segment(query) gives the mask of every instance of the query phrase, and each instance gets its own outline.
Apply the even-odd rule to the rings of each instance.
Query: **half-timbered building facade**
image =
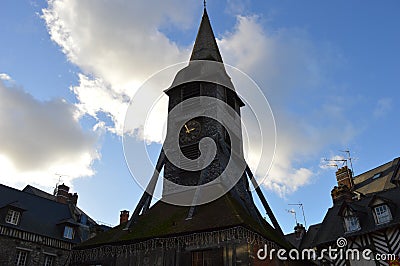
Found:
[[[15,189],[4,185],[0,185],[0,265],[40,265],[53,266],[66,264],[73,246],[94,236],[98,233],[107,229],[108,227],[99,225],[77,206],[78,195],[75,193],[69,193],[69,187],[61,183],[53,195],[32,186],[28,185],[22,190]]]
[[[321,224],[311,226],[303,237],[295,239],[291,236],[292,242],[301,249],[314,248],[317,255],[324,258],[313,262],[320,265],[399,265],[400,247],[400,188],[399,184],[400,170],[400,157],[396,159],[357,176],[353,177],[351,170],[346,166],[336,171],[336,177],[338,184],[332,191],[333,206],[327,212]],[[329,249],[329,247],[339,250],[336,257],[320,254],[323,249]],[[359,257],[355,257],[351,254],[350,250],[358,250]],[[361,255],[366,249],[365,256]]]

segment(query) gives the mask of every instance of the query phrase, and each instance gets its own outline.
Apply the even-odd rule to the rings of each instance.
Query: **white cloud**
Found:
[[[63,181],[69,183],[74,178],[93,175],[92,162],[100,157],[96,150],[97,137],[91,132],[84,132],[76,118],[77,108],[63,100],[54,100],[43,102],[37,100],[20,88],[6,85],[0,81],[0,138],[2,142],[0,149],[0,166],[2,170],[0,176],[0,183],[16,186],[30,184],[48,188],[56,184],[58,177],[56,173],[64,175]]]
[[[0,73],[0,80],[7,81],[11,81],[12,79],[11,78],[8,74],[4,73]]]
[[[91,79],[83,74],[79,74],[79,85],[71,87],[79,102],[77,105],[82,114],[88,114],[93,117],[98,121],[96,127],[104,128],[114,133],[121,133],[123,128],[124,120],[127,107],[129,103],[129,98],[123,94],[116,92],[110,88],[110,85],[108,85],[99,78],[95,78]],[[97,116],[101,113],[108,115],[113,121],[112,125],[106,123]]]
[[[319,48],[310,39],[306,32],[298,29],[288,29],[268,30],[263,27],[258,16],[237,16],[237,23],[234,30],[226,33],[219,42],[225,62],[234,65],[246,72],[257,81],[270,103],[275,117],[277,129],[277,144],[274,163],[269,174],[263,181],[263,185],[282,196],[294,192],[300,187],[312,182],[316,170],[312,168],[306,168],[298,163],[303,164],[315,156],[325,147],[333,143],[343,144],[350,140],[357,132],[354,123],[350,122],[346,114],[349,107],[346,102],[336,100],[328,95],[332,92],[326,87],[326,79],[323,69],[329,69],[329,65],[343,58],[331,58],[331,47],[326,47],[325,54],[319,53]],[[272,138],[264,138],[267,143]]]
[[[163,33],[162,29],[185,30],[186,25],[193,25],[193,5],[187,1],[114,1],[109,2],[69,0],[51,0],[43,15],[51,37],[62,49],[70,61],[79,66],[82,71],[79,85],[72,88],[79,102],[78,106],[81,111],[98,119],[98,126],[102,126],[115,133],[121,134],[126,108],[130,98],[141,83],[152,74],[168,65],[187,60],[190,48],[180,46]],[[264,180],[264,185],[283,196],[310,182],[313,175],[313,170],[298,166],[299,161],[305,161],[319,152],[321,148],[337,140],[337,133],[341,134],[343,141],[350,139],[356,132],[353,125],[347,121],[344,115],[346,107],[339,104],[334,116],[324,103],[327,99],[321,99],[321,87],[324,81],[323,68],[330,64],[329,51],[318,53],[318,47],[313,44],[305,31],[297,29],[266,29],[257,16],[237,16],[237,24],[233,30],[226,32],[218,42],[225,62],[243,70],[255,79],[262,88],[272,106],[277,121],[278,141],[275,163],[268,178]],[[159,132],[165,120],[165,109],[157,107],[148,132]],[[148,141],[160,141],[160,133],[145,135],[142,124],[135,126]],[[230,1],[231,8],[239,12],[242,7],[237,5],[237,1]],[[100,118],[100,114],[106,114],[112,121],[112,125]],[[321,103],[315,106],[308,106],[312,99],[319,99]],[[137,106],[138,115],[141,115],[141,106]]]
[[[69,1],[55,0],[49,2],[49,7],[43,11],[43,17],[46,22],[51,37],[62,49],[70,61],[79,66],[84,73],[79,75],[80,83],[72,89],[79,100],[79,106],[81,110],[95,117],[100,113],[106,113],[114,123],[105,127],[114,133],[121,134],[127,105],[131,97],[142,82],[153,74],[166,66],[187,60],[189,53],[189,49],[181,49],[161,32],[159,28],[166,28],[162,25],[170,25],[175,28],[184,29],[193,23],[193,5],[186,1],[156,1],[152,2],[144,1],[111,1],[107,2],[71,0]]]

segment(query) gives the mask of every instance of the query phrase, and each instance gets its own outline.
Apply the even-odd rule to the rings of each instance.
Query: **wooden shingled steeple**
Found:
[[[190,127],[183,128],[183,135],[193,132],[197,136],[179,138],[180,149],[187,158],[194,159],[199,156],[199,143],[202,138],[212,138],[216,144],[217,150],[214,160],[206,168],[196,171],[184,170],[173,164],[167,157],[163,146],[153,174],[129,221],[116,227],[105,233],[86,242],[75,250],[75,257],[82,256],[87,253],[96,252],[97,259],[89,262],[107,264],[107,254],[102,254],[104,246],[122,247],[115,249],[116,254],[111,265],[127,263],[128,257],[130,265],[142,265],[146,252],[142,254],[141,249],[153,250],[149,260],[159,263],[158,259],[165,263],[159,265],[196,265],[198,259],[205,259],[208,255],[215,265],[237,265],[239,245],[246,245],[249,238],[274,246],[289,248],[284,235],[250,169],[242,158],[245,168],[242,173],[238,173],[239,179],[230,190],[211,202],[194,206],[177,206],[162,199],[151,206],[152,197],[159,175],[163,169],[165,187],[165,180],[184,186],[193,186],[209,182],[217,178],[224,169],[231,155],[230,147],[235,142],[243,147],[241,135],[226,137],[227,133],[218,121],[202,116],[189,119]],[[205,95],[216,98],[223,96],[224,101],[240,116],[240,108],[244,105],[234,90],[221,85],[203,81],[174,83],[165,92],[169,98],[169,111],[178,104],[189,98]],[[188,68],[196,62],[205,61],[223,62],[211,25],[206,7],[204,11],[191,55]],[[270,218],[272,225],[267,222],[254,203],[250,183],[254,187],[266,214]],[[257,247],[253,246],[241,261],[254,259],[255,255],[250,253]],[[127,246],[135,250],[127,255],[118,257],[118,252],[123,253]],[[168,124],[176,123],[177,119],[184,119],[184,115],[180,117],[171,117],[169,112]],[[166,139],[182,135],[175,132],[170,132],[168,127]],[[230,79],[223,66],[222,69],[224,78]],[[163,198],[168,194],[163,186]],[[169,250],[165,248],[165,243],[169,243]],[[208,235],[207,239],[197,236]],[[190,107],[183,114],[190,113]],[[206,246],[209,251],[202,251]]]

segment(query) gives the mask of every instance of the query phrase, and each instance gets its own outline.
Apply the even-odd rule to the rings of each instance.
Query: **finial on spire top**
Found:
[[[204,9],[206,9],[206,0],[203,1]]]

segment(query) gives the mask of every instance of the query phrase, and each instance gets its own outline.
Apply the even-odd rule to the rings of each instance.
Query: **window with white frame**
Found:
[[[69,239],[73,239],[74,235],[74,230],[73,228],[69,226],[65,226],[64,231],[63,237]]]
[[[375,207],[374,209],[376,217],[376,220],[377,224],[381,224],[389,222],[392,220],[392,216],[389,208],[385,203],[384,205],[380,205]]]
[[[29,251],[17,249],[16,259],[15,261],[15,265],[20,266],[25,266],[27,262],[28,252]]]
[[[18,225],[20,216],[20,212],[10,209],[9,209],[7,213],[6,220],[7,223],[15,225]]]
[[[45,266],[52,266],[54,263],[55,257],[56,256],[50,255],[45,254],[44,265]]]
[[[348,232],[352,232],[360,230],[361,228],[360,226],[358,217],[354,216],[346,216],[348,217],[344,217],[345,225],[347,233]]]

